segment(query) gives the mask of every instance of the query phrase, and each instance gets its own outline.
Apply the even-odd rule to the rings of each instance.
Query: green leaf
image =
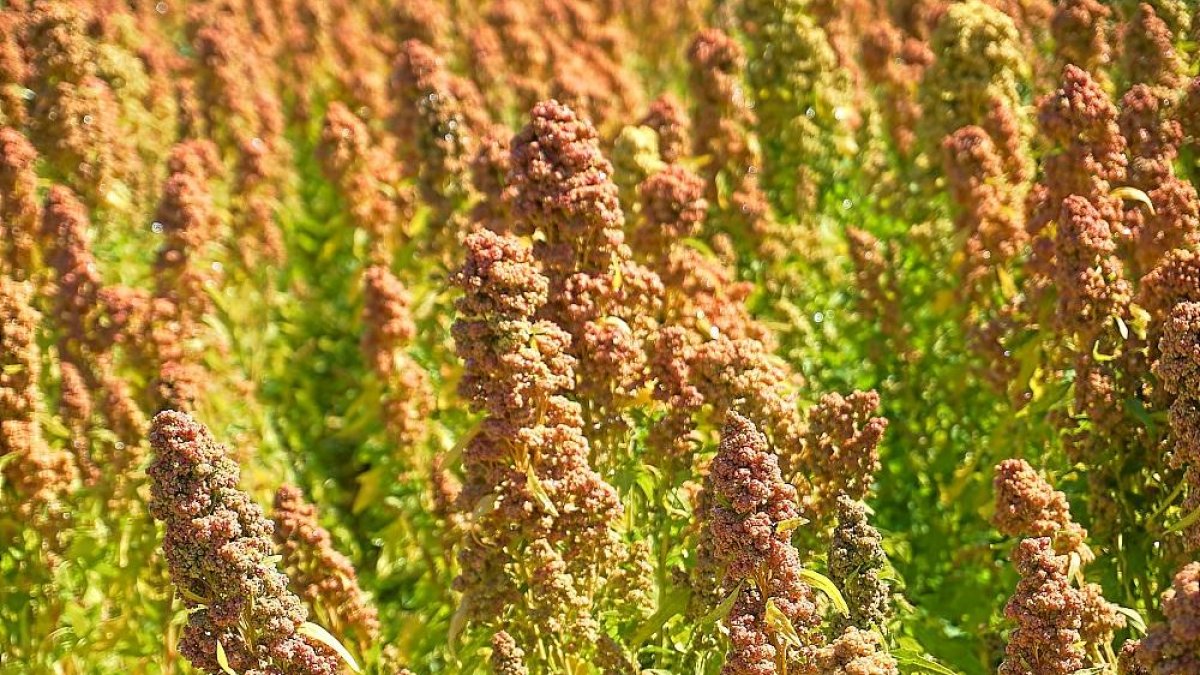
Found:
[[[353,672],[358,673],[362,671],[347,649],[343,646],[341,642],[322,627],[312,622],[305,622],[297,628],[297,633],[321,643],[336,652],[347,664]]]
[[[843,615],[849,615],[849,608],[844,598],[834,582],[827,577],[819,573],[801,566],[800,571],[801,577],[812,586],[820,590],[828,596],[836,609]]]
[[[375,467],[359,475],[356,479],[359,484],[359,489],[354,500],[351,511],[356,515],[362,513],[367,507],[376,502],[382,493],[384,471],[382,467]]]
[[[1130,627],[1139,633],[1144,635],[1147,631],[1147,626],[1144,619],[1139,612],[1134,609],[1116,605],[1117,611],[1127,617]]]
[[[700,626],[706,627],[724,619],[730,612],[734,603],[741,592],[745,584],[745,580],[742,580],[727,596],[725,599],[703,617],[700,619]]]
[[[702,240],[695,238],[686,238],[681,243],[686,246],[695,250],[703,255],[710,260],[714,260],[718,259],[718,256],[708,244]]]
[[[679,614],[686,608],[690,598],[690,590],[685,588],[674,588],[663,597],[657,610],[639,627],[629,642],[629,646],[635,650],[661,630],[670,619]]]
[[[941,675],[960,675],[959,672],[952,670],[921,653],[906,649],[901,649],[892,651],[892,655],[896,660],[898,665],[907,666],[910,668],[916,668]]]
[[[1200,518],[1200,506],[1198,508],[1192,511],[1179,521],[1173,525],[1167,528],[1167,532],[1176,532],[1187,528],[1196,523]]]
[[[460,638],[466,626],[467,620],[467,606],[465,602],[460,602],[454,614],[451,618],[448,629],[447,640],[448,651],[451,657],[457,658],[457,646]]]
[[[224,673],[228,675],[238,675],[229,665],[226,653],[220,641],[217,639],[216,646],[216,655],[218,663]]]

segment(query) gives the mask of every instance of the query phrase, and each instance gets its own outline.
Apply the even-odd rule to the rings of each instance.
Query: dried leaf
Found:
[[[1147,194],[1142,190],[1129,186],[1122,186],[1111,191],[1110,196],[1124,200],[1138,201],[1146,205],[1151,215],[1156,215],[1155,207]]]

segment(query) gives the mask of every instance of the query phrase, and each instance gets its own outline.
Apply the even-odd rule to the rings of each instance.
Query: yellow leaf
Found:
[[[1200,507],[1192,511],[1179,521],[1167,528],[1167,532],[1171,532],[1171,533],[1183,530],[1195,524],[1200,518]]]
[[[632,334],[632,330],[627,323],[627,322],[620,318],[615,316],[605,316],[601,321],[605,324],[615,327],[623,331],[627,334]]]
[[[229,665],[226,653],[220,641],[217,639],[216,646],[216,655],[218,663],[224,673],[228,675],[238,675]]]
[[[556,517],[559,515],[557,510],[532,466],[528,466],[526,470],[527,484],[530,491],[543,509]]]
[[[1000,287],[1005,298],[1011,299],[1017,295],[1018,290],[1010,272],[1001,266],[996,269]]]
[[[297,633],[316,641],[328,647],[337,653],[347,664],[353,672],[358,673],[362,671],[347,649],[342,645],[340,641],[322,627],[312,622],[305,622],[297,628]]]
[[[789,532],[796,529],[801,526],[810,522],[809,520],[800,516],[794,517],[779,521],[776,526],[776,532]]]
[[[803,644],[792,623],[788,617],[779,609],[772,597],[767,600],[765,612],[765,621],[772,628],[776,634],[780,636],[786,641],[797,646]]]
[[[1129,624],[1135,633],[1143,635],[1147,632],[1147,626],[1143,618],[1137,610],[1117,605],[1116,610],[1127,618]]]
[[[1146,205],[1151,215],[1156,215],[1155,207],[1147,194],[1142,190],[1129,186],[1115,188],[1110,194],[1110,196],[1124,200],[1131,200],[1140,202]]]
[[[357,478],[359,489],[352,507],[353,514],[359,514],[371,504],[376,502],[382,491],[382,482],[383,476],[382,469],[378,467],[360,474]]]

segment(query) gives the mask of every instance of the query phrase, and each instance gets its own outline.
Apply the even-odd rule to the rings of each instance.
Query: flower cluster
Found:
[[[29,66],[26,61],[19,40],[23,24],[22,17],[18,12],[9,10],[0,12],[0,125],[19,127],[25,123],[27,114],[24,94],[26,78],[29,74]]]
[[[74,458],[75,464],[84,483],[88,485],[95,485],[100,477],[100,471],[91,455],[88,436],[94,406],[91,393],[78,366],[69,360],[64,360],[59,363],[59,411],[65,425],[70,433],[69,446]]]
[[[38,231],[41,215],[37,189],[37,176],[34,165],[37,159],[36,151],[23,134],[13,128],[3,126],[0,130],[0,224],[0,252],[2,256],[4,273],[17,280],[27,279],[33,270],[35,250],[38,242]]]
[[[301,599],[338,634],[349,630],[364,646],[378,634],[379,624],[376,610],[359,586],[353,565],[348,558],[334,548],[328,531],[320,525],[316,508],[305,500],[299,488],[284,484],[275,494],[271,518],[274,524],[274,540],[281,553],[283,567],[300,594]]]
[[[857,500],[865,497],[879,468],[878,448],[888,424],[887,418],[873,416],[880,406],[880,396],[874,391],[856,391],[847,396],[836,393],[825,394],[808,412],[807,427],[804,432],[804,447],[799,457],[787,457],[788,475],[803,476],[801,506],[807,518],[822,522],[833,512],[838,495],[845,495]]]
[[[1006,536],[1018,538],[1031,537],[1049,537],[1053,539],[1057,550],[1064,553],[1079,550],[1088,533],[1072,519],[1069,506],[1064,493],[1056,490],[1023,459],[1007,459],[996,466],[993,484],[995,493],[995,511],[993,522],[999,531]]]
[[[865,631],[885,626],[891,613],[890,585],[882,577],[886,570],[887,558],[881,545],[882,537],[868,521],[866,507],[843,493],[837,497],[837,522],[829,547],[828,563],[830,576],[845,598],[851,613],[843,619],[845,624]]]
[[[1200,611],[1200,563],[1193,562],[1185,566],[1174,576],[1171,588],[1163,594],[1162,607],[1165,622],[1153,626],[1134,652],[1134,661],[1149,675],[1192,672],[1200,668],[1200,652],[1197,648],[1200,641],[1200,626],[1197,621],[1197,616]]]
[[[478,148],[471,162],[471,183],[480,197],[471,211],[471,220],[480,226],[498,232],[505,232],[511,229],[513,225],[507,202],[504,197],[508,172],[511,166],[511,156],[510,147],[511,135],[507,127],[500,125],[493,125],[481,135]]]
[[[0,274],[0,360],[0,457],[5,458],[4,477],[13,484],[21,498],[19,510],[24,516],[52,522],[63,516],[63,499],[68,494],[77,475],[76,467],[69,454],[49,445],[42,434],[39,418],[42,403],[37,386],[41,371],[41,356],[37,341],[38,312],[30,305],[32,289],[27,283],[16,282]]]
[[[706,196],[711,203],[720,203],[717,195],[728,194],[735,208],[720,217],[714,229],[732,235],[735,241],[746,244],[752,249],[767,252],[775,226],[771,219],[765,196],[759,184],[759,168],[762,163],[757,145],[753,140],[752,130],[757,121],[741,81],[745,58],[742,49],[734,38],[714,27],[698,32],[687,53],[691,67],[689,85],[695,107],[693,114],[694,151],[696,155],[710,157],[703,174],[707,184]]]
[[[491,671],[496,675],[528,675],[529,671],[525,664],[525,654],[507,632],[499,631],[493,635],[491,642],[492,652],[490,658]]]
[[[1073,521],[1065,495],[1057,491],[1024,460],[1008,459],[995,468],[994,488],[996,493],[994,524],[1004,534],[1011,537],[1025,537],[1014,550],[1013,561],[1022,578],[1005,610],[1006,617],[1018,624],[1010,636],[1002,673],[1022,673],[1026,672],[1069,673],[1098,661],[1101,648],[1110,654],[1112,635],[1125,626],[1125,619],[1116,606],[1104,599],[1100,586],[1083,581],[1082,568],[1092,562],[1094,555],[1084,542],[1087,532]]]
[[[375,143],[365,123],[342,103],[334,102],[327,111],[317,152],[324,174],[338,189],[349,210],[354,226],[368,234],[371,246],[370,255],[373,262],[384,262],[398,233],[401,217],[410,210],[410,196],[399,185],[401,174],[399,165],[391,159],[385,149]]]
[[[427,373],[405,350],[417,331],[410,313],[411,296],[401,281],[385,266],[373,265],[363,273],[364,303],[362,313],[363,333],[361,346],[366,361],[383,387],[381,402],[386,427],[394,440],[403,448],[410,448],[421,440],[426,431],[427,417],[433,406],[431,387]]]
[[[855,152],[853,133],[859,122],[857,108],[851,98],[852,83],[845,63],[839,63],[828,36],[811,14],[800,10],[804,3],[793,0],[777,1],[749,0],[740,4],[739,15],[753,51],[749,51],[746,71],[755,113],[765,169],[762,173],[764,186],[783,211],[795,215],[803,223],[808,213],[815,213],[820,197],[840,175],[837,166],[839,159]]]
[[[279,199],[278,189],[279,174],[291,152],[284,130],[286,121],[281,98],[271,81],[281,74],[265,51],[256,44],[258,35],[251,18],[244,13],[208,11],[200,6],[188,13],[187,31],[200,64],[195,75],[197,128],[190,130],[197,137],[203,135],[214,140],[221,148],[233,148],[236,153],[235,185],[242,197],[235,206],[233,217],[239,236],[239,252],[244,266],[252,270],[259,258],[278,263],[284,256],[282,236],[273,218]]]
[[[937,57],[924,73],[920,86],[920,96],[925,134],[931,147],[956,130],[968,125],[982,125],[996,102],[1013,111],[1020,107],[1019,87],[1026,74],[1027,67],[1019,33],[1012,19],[999,10],[980,0],[950,4],[931,38],[930,49]]]
[[[856,289],[860,294],[858,301],[858,309],[869,322],[878,323],[883,335],[901,347],[905,341],[906,328],[901,313],[899,289],[883,243],[871,233],[855,227],[848,227],[846,231],[850,257],[855,273]]]
[[[798,516],[795,491],[782,477],[776,456],[771,452],[766,439],[750,421],[735,412],[728,413],[718,452],[713,460],[705,489],[712,494],[712,506],[704,513],[706,536],[704,543],[711,548],[711,554],[724,570],[725,588],[741,588],[725,623],[729,631],[730,648],[723,671],[727,675],[747,675],[778,672],[777,664],[803,663],[822,643],[818,629],[821,619],[812,590],[801,578],[798,554],[790,541],[792,531],[779,525]],[[797,645],[779,637],[780,626],[766,615],[780,612],[800,641]]]
[[[469,536],[459,554],[460,573],[455,582],[470,621],[501,626],[523,645],[554,644],[589,650],[598,634],[591,607],[603,589],[586,580],[599,579],[606,562],[624,557],[612,526],[622,511],[616,493],[589,465],[589,449],[579,405],[563,397],[575,384],[570,336],[549,321],[536,319],[547,301],[548,280],[537,271],[531,251],[516,238],[482,230],[466,237],[466,262],[452,280],[465,294],[456,302],[459,316],[453,327],[456,349],[466,368],[459,389],[473,409],[487,415],[463,452],[465,484],[459,498],[462,513],[475,513]]]
[[[63,340],[69,343],[73,352],[80,353],[92,342],[90,326],[92,310],[96,307],[101,281],[91,245],[90,221],[86,207],[69,188],[55,184],[48,193],[43,211],[41,236],[46,265],[53,271],[56,286],[55,293],[54,314],[64,335]]]
[[[155,218],[164,239],[156,258],[156,287],[151,309],[151,329],[150,340],[159,371],[154,386],[156,403],[161,408],[192,409],[203,391],[204,379],[196,347],[193,343],[202,333],[203,316],[212,309],[207,289],[215,280],[215,273],[204,261],[218,235],[219,220],[214,205],[209,181],[221,167],[218,151],[212,143],[205,141],[183,141],[173,149],[168,165],[170,174],[165,182]]]
[[[921,81],[924,71],[935,59],[926,41],[904,35],[892,22],[883,21],[863,32],[861,46],[864,71],[868,79],[883,90],[884,103],[881,107],[885,125],[890,129],[893,142],[900,153],[908,156],[913,150],[917,140],[917,124],[922,115],[920,104],[915,94],[917,84]]]
[[[1000,675],[1015,675],[1033,672],[1048,675],[1068,675],[1082,669],[1087,663],[1080,633],[1083,611],[1081,599],[1068,578],[1068,557],[1055,554],[1049,537],[1024,539],[1013,553],[1013,562],[1022,577],[1013,596],[1005,607],[1005,616],[1016,623],[1006,645],[1006,657],[999,670]]]
[[[1058,217],[1062,201],[1073,194],[1092,201],[1094,206],[1104,209],[1103,215],[1117,224],[1117,218],[1109,213],[1116,208],[1107,198],[1111,190],[1121,185],[1126,177],[1126,144],[1119,127],[1117,110],[1099,82],[1087,71],[1069,64],[1063,71],[1060,89],[1042,99],[1039,106],[1039,129],[1059,151],[1043,158],[1043,190],[1035,195],[1029,224],[1030,232],[1036,234],[1050,221]]]
[[[91,205],[101,203],[134,165],[133,147],[119,126],[120,106],[111,84],[99,76],[97,44],[91,34],[94,17],[86,5],[79,3],[38,2],[27,14],[26,38],[33,58],[30,81],[38,84],[28,117],[30,138],[58,177]]]
[[[642,222],[634,237],[635,250],[656,262],[668,259],[674,245],[689,237],[694,237],[699,234],[707,214],[708,204],[704,196],[704,180],[681,165],[672,164],[643,180],[638,187],[641,209]],[[667,284],[664,273],[668,266],[660,262],[655,268]]]
[[[966,294],[973,298],[987,298],[993,288],[996,268],[1006,269],[1026,244],[1020,191],[1009,181],[1004,161],[991,135],[980,126],[968,126],[959,129],[945,139],[942,146],[947,178],[951,193],[959,209],[955,225],[967,238],[963,251],[962,275]]]
[[[832,643],[816,652],[811,664],[806,664],[800,672],[806,675],[813,675],[830,673],[838,675],[899,675],[899,670],[895,658],[887,652],[883,637],[876,631],[850,627],[838,636]]]
[[[1123,96],[1119,121],[1120,129],[1127,142],[1129,158],[1128,184],[1146,192],[1154,209],[1148,209],[1139,204],[1125,210],[1124,219],[1132,240],[1132,264],[1140,271],[1152,270],[1165,254],[1175,249],[1193,246],[1200,242],[1200,199],[1191,183],[1178,177],[1173,166],[1183,139],[1183,128],[1174,116],[1175,98],[1145,84],[1136,84]]]
[[[1115,223],[1084,196],[1072,195],[1062,201],[1058,217],[1055,241],[1056,264],[1054,278],[1058,291],[1057,322],[1065,335],[1078,335],[1082,345],[1091,345],[1114,317],[1126,317],[1132,294],[1130,284],[1124,277],[1124,267],[1116,255]]]
[[[1050,537],[1024,538],[1013,552],[1013,562],[1022,577],[1013,596],[1005,607],[1005,616],[1016,624],[1006,645],[1006,657],[999,670],[1000,675],[1015,675],[1029,672],[1066,675],[1096,664],[1093,656],[1099,646],[1108,646],[1114,632],[1125,626],[1125,619],[1115,606],[1103,599],[1098,586],[1090,584],[1078,589],[1072,585],[1069,573],[1072,566],[1071,556],[1057,554]]]
[[[639,124],[653,130],[657,134],[659,153],[662,161],[672,164],[688,156],[692,152],[691,121],[686,110],[677,98],[668,93],[654,99]]]
[[[392,125],[403,159],[417,169],[418,186],[423,199],[438,210],[435,220],[448,220],[465,196],[464,187],[469,184],[469,165],[475,153],[479,135],[486,127],[480,96],[473,84],[450,73],[437,53],[427,45],[411,38],[401,45],[395,60],[391,84],[392,97],[397,103],[393,114]]]
[[[1172,397],[1169,418],[1174,446],[1170,462],[1177,467],[1187,466],[1188,497],[1184,503],[1185,513],[1200,507],[1200,366],[1200,302],[1181,302],[1174,307],[1165,323],[1159,349],[1161,355],[1153,367],[1166,392]],[[1200,527],[1192,526],[1185,531],[1191,546],[1200,539]]]
[[[1140,83],[1169,90],[1177,89],[1183,84],[1187,66],[1174,47],[1175,38],[1169,26],[1160,18],[1151,4],[1143,2],[1139,4],[1133,16],[1125,26],[1122,42],[1122,64],[1126,81],[1133,83]]]
[[[218,659],[219,649],[229,667],[239,672],[259,671],[302,675],[333,675],[339,672],[338,662],[325,646],[297,632],[307,614],[299,598],[287,589],[288,579],[273,566],[272,526],[258,506],[238,488],[239,470],[225,448],[215,441],[206,427],[184,414],[168,410],[154,417],[150,434],[155,457],[147,472],[151,481],[150,512],[165,525],[163,548],[172,580],[190,610],[178,649],[197,669],[221,673],[223,666]]]
[[[1074,65],[1093,74],[1103,73],[1111,60],[1111,20],[1112,10],[1100,0],[1065,0],[1057,3],[1050,22],[1050,32],[1054,40],[1057,59],[1060,67]]]
[[[518,233],[540,235],[534,250],[549,280],[549,298],[542,315],[560,325],[571,337],[571,352],[577,361],[580,396],[592,404],[591,423],[609,427],[620,424],[618,413],[647,383],[645,348],[656,326],[654,317],[661,303],[662,285],[657,275],[634,261],[622,229],[624,218],[610,164],[601,153],[596,129],[568,107],[552,100],[534,106],[529,124],[514,138],[508,182]]]

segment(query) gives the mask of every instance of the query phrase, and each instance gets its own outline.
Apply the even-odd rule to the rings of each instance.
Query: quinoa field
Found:
[[[1200,675],[1200,1],[1175,0],[0,0],[0,675]]]

